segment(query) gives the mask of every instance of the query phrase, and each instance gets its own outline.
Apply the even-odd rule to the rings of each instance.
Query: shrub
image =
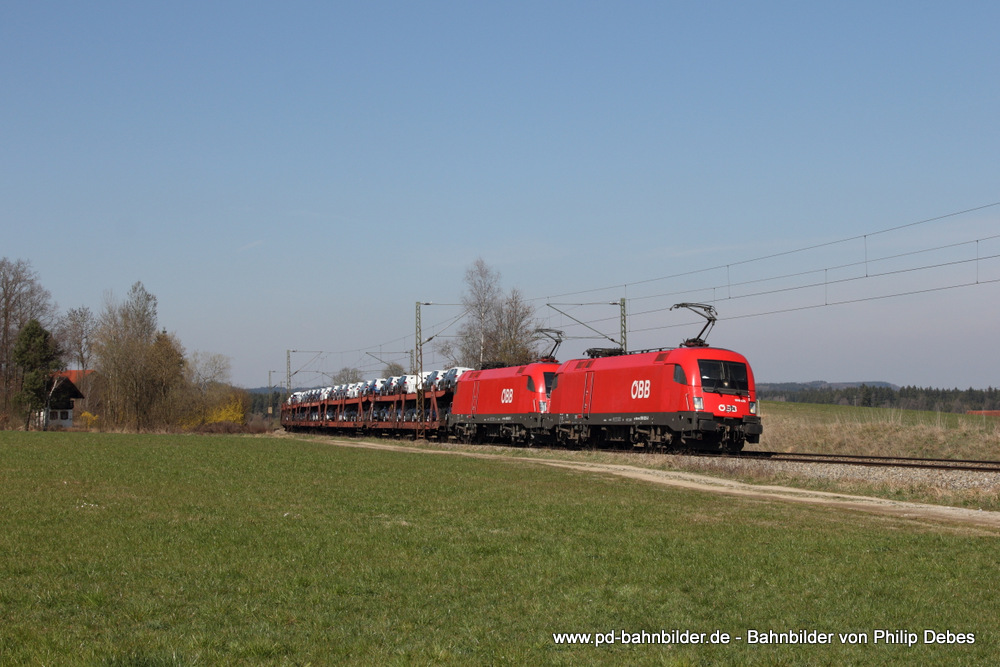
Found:
[[[98,427],[99,417],[93,414],[88,411],[85,411],[80,414],[79,425],[82,428],[89,430],[93,430]]]

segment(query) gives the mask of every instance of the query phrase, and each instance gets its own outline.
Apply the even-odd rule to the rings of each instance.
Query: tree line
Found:
[[[83,306],[60,313],[28,261],[2,258],[0,262],[0,428],[24,428],[45,408],[58,383],[57,372],[69,368],[95,371],[79,379],[84,398],[77,401],[91,423],[101,428],[135,430],[204,428],[212,425],[245,423],[248,414],[262,422],[270,404],[274,416],[282,396],[274,395],[268,401],[230,385],[230,360],[221,354],[187,353],[178,338],[159,325],[156,297],[137,281],[121,301],[109,292],[99,313]],[[500,273],[478,258],[465,273],[464,316],[454,335],[438,335],[435,348],[447,366],[484,367],[521,365],[538,359],[540,338],[534,308],[517,289],[503,290]],[[359,369],[346,367],[332,377],[334,384],[367,380]],[[384,376],[401,375],[406,371],[400,364],[387,364]]]
[[[250,397],[229,383],[230,362],[223,354],[187,353],[176,336],[167,332],[158,322],[156,297],[147,291],[141,282],[136,282],[122,301],[107,292],[102,309],[97,314],[83,306],[60,313],[28,261],[0,258],[0,428],[28,428],[48,404],[60,383],[59,371],[72,367],[92,373],[80,376],[81,406],[90,424],[107,429],[149,430],[156,429],[203,429],[215,424],[244,424]]]
[[[864,384],[848,387],[813,387],[798,385],[768,385],[763,383],[758,385],[758,395],[760,399],[805,403],[827,404],[962,413],[970,411],[985,411],[1000,410],[1000,389],[990,387],[986,389],[942,389],[907,386],[898,388],[890,386]]]

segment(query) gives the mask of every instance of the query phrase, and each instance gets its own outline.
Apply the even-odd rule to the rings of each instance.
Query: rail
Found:
[[[1000,473],[1000,461],[986,460],[900,457],[865,455],[831,454],[811,453],[789,453],[751,450],[731,453],[717,452],[690,452],[691,455],[724,457],[773,461],[887,467],[993,472]]]

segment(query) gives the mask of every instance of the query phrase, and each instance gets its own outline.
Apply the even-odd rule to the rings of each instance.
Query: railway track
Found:
[[[796,462],[826,464],[837,464],[876,467],[888,467],[990,472],[1000,473],[1000,461],[927,458],[875,456],[869,455],[850,455],[807,453],[789,453],[762,451],[746,451],[734,453],[692,453],[697,455],[718,456],[747,459],[761,459],[771,461]]]

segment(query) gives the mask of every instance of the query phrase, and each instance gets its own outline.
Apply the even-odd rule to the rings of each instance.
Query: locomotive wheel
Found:
[[[726,451],[731,452],[737,452],[742,451],[745,443],[745,438],[743,437],[737,436],[730,439],[725,443],[725,447]]]
[[[587,443],[590,449],[601,449],[605,448],[608,441],[607,433],[605,428],[595,428],[590,428],[589,437]]]

